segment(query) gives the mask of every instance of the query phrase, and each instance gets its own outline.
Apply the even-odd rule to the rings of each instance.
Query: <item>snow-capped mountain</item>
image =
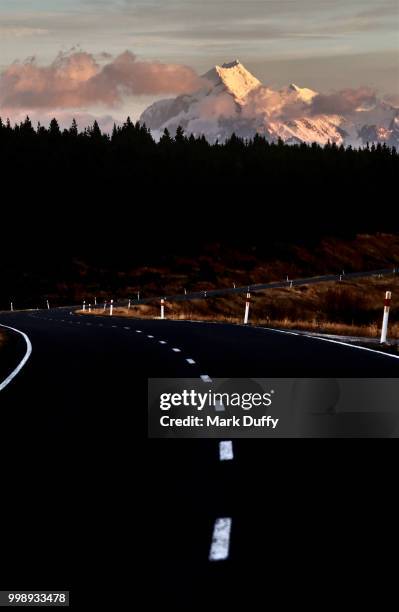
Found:
[[[399,110],[369,94],[363,97],[352,90],[336,94],[324,95],[312,90],[292,84],[278,91],[265,86],[237,60],[213,68],[202,76],[203,86],[194,93],[159,101],[147,108],[141,116],[140,121],[148,126],[156,138],[166,127],[173,135],[178,126],[182,126],[187,134],[204,135],[210,142],[223,141],[233,133],[247,139],[259,132],[272,142],[280,138],[287,143],[308,142],[361,145],[367,142],[385,142],[391,146],[399,144]]]

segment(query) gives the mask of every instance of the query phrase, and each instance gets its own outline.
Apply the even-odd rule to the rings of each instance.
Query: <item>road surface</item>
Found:
[[[14,588],[72,588],[83,585],[88,567],[96,572],[88,585],[109,584],[111,570],[119,568],[121,589],[129,589],[135,562],[144,567],[154,590],[148,597],[162,596],[164,602],[190,607],[199,597],[232,594],[248,585],[245,576],[257,568],[270,577],[302,564],[302,550],[310,546],[309,534],[321,528],[322,538],[314,542],[316,556],[324,546],[337,547],[336,519],[366,498],[378,463],[359,451],[356,463],[345,449],[339,453],[325,442],[312,441],[312,450],[302,440],[234,440],[234,460],[221,462],[217,440],[146,440],[146,386],[148,377],[397,377],[399,361],[388,356],[344,346],[258,328],[221,324],[79,316],[66,309],[0,315],[0,323],[17,328],[28,335],[33,347],[32,356],[17,377],[0,393],[2,445],[3,500],[2,523],[4,530],[2,580]],[[209,562],[210,546],[217,518],[231,518],[229,557],[226,561]],[[347,507],[339,507],[336,494],[345,492]],[[353,543],[362,540],[356,525],[353,529]],[[381,487],[388,474],[386,466],[376,486]],[[390,496],[386,488],[380,494]]]

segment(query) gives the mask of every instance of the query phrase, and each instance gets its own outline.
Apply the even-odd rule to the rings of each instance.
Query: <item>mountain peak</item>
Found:
[[[225,63],[221,67],[226,69],[235,67],[239,65],[241,65],[241,63],[239,59],[237,59],[231,62]]]
[[[249,92],[258,87],[261,86],[261,82],[244,67],[238,59],[231,62],[225,63],[221,66],[217,65],[203,76],[206,80],[211,82],[214,86],[222,88],[235,97],[236,101],[242,102]]]
[[[293,91],[297,93],[299,98],[303,101],[308,103],[317,95],[319,95],[314,90],[307,88],[302,88],[298,86],[294,83],[291,83],[288,88],[291,91]]]

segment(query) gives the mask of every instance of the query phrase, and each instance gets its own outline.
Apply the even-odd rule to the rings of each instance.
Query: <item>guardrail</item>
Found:
[[[237,287],[198,291],[189,293],[185,289],[183,294],[174,294],[170,295],[154,296],[146,298],[140,298],[140,292],[138,292],[138,299],[127,298],[120,300],[113,300],[113,308],[118,307],[129,307],[144,304],[151,304],[155,302],[170,301],[188,301],[196,299],[203,299],[222,296],[232,294],[246,294],[266,291],[271,289],[290,288],[296,286],[326,282],[341,281],[358,278],[376,277],[391,275],[395,275],[399,272],[399,268],[391,268],[393,267],[376,270],[326,275],[322,275],[297,279],[289,279],[262,284],[253,284]],[[82,308],[82,304],[75,304],[73,305],[60,306],[56,308]],[[19,310],[33,311],[39,309],[31,308]],[[98,311],[99,307],[95,298],[95,306]],[[11,310],[16,311],[14,304]],[[47,301],[45,309],[49,308]],[[10,311],[0,311],[2,313]],[[86,302],[82,303],[86,306]]]
[[[338,281],[341,282],[348,279],[363,278],[378,276],[394,275],[398,273],[399,268],[386,268],[384,269],[361,272],[343,273],[335,275],[323,275],[298,279],[291,279],[262,284],[252,284],[238,287],[199,291],[195,292],[180,294],[156,296],[141,299],[119,300],[113,305],[122,306],[130,304],[131,306],[150,303],[163,300],[168,301],[187,301],[195,299],[203,299],[232,294],[254,293],[274,289],[326,282]]]

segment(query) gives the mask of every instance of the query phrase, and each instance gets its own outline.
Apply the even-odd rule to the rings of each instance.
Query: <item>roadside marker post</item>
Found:
[[[104,303],[103,312],[105,312],[107,307],[107,303],[105,300]]]
[[[10,303],[10,309],[12,313],[14,309],[13,306],[13,302]]]
[[[165,300],[163,297],[161,300],[161,319],[164,320],[165,318]]]
[[[83,311],[87,310],[86,309],[86,303],[87,302],[83,301]]]
[[[140,301],[140,293],[138,290],[137,295],[137,300]]]
[[[113,299],[111,299],[110,306],[110,316],[114,315],[113,314]]]
[[[244,318],[244,325],[248,324],[249,314],[250,300],[251,296],[249,292],[246,295],[245,313]]]
[[[89,312],[91,312],[91,302],[89,305]]]
[[[95,296],[94,301],[94,306],[96,309],[97,305],[97,300]]]
[[[385,296],[384,307],[383,321],[381,334],[381,338],[380,343],[382,344],[386,342],[387,338],[388,324],[390,307],[392,294],[390,291],[387,291]]]
[[[50,309],[49,301],[48,298],[46,302],[47,304],[47,309]]]
[[[128,303],[128,310],[130,310],[131,306],[131,301],[129,298]]]

